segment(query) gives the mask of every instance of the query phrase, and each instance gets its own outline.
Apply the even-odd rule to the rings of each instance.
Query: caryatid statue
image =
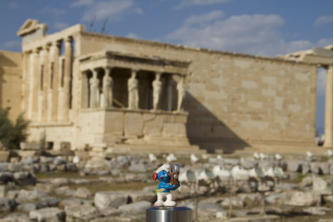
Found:
[[[160,98],[161,90],[162,82],[161,84],[160,77],[161,73],[157,73],[156,76],[155,80],[153,82],[153,109],[156,110],[158,106]]]
[[[131,77],[128,81],[128,108],[131,109],[137,109],[138,107],[138,100],[139,102],[138,93],[138,81],[136,78],[136,70],[132,70]]]
[[[185,92],[184,79],[182,76],[181,78],[177,84],[178,99],[177,110],[179,113],[182,109],[182,106],[183,100],[185,96]]]
[[[103,80],[103,106],[104,108],[113,106],[112,105],[112,101],[113,97],[112,95],[113,81],[111,76],[110,75],[109,70],[110,70],[109,68],[105,68],[105,74]]]
[[[97,77],[97,73],[94,69],[93,73],[93,77],[89,80],[90,86],[90,106],[91,108],[95,108],[98,107],[99,98],[98,81]]]

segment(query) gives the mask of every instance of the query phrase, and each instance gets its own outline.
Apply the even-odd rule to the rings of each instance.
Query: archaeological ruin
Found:
[[[43,136],[49,148],[58,149],[64,144],[70,144],[71,149],[82,149],[87,146],[96,147],[106,147],[113,150],[148,150],[152,152],[172,151],[177,152],[193,152],[200,148],[212,151],[222,150],[229,152],[253,147],[306,148],[314,147],[316,104],[316,91],[317,67],[327,68],[325,146],[332,147],[332,97],[333,85],[332,47],[310,50],[273,58],[195,48],[88,32],[83,25],[76,25],[53,34],[47,34],[47,26],[29,18],[16,33],[22,38],[22,53],[0,51],[0,107],[11,107],[11,119],[23,112],[31,122],[29,129],[29,141],[40,141]]]

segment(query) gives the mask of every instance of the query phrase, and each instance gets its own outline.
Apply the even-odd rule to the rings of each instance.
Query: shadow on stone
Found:
[[[187,123],[186,128],[187,132],[187,136],[191,144],[199,146],[201,149],[205,149],[209,152],[217,152],[232,153],[237,150],[241,150],[246,147],[250,146],[247,142],[242,139],[228,127],[225,123],[220,120],[207,108],[195,98],[187,91],[185,98],[184,105],[185,109],[189,114]],[[225,104],[221,104],[222,106]]]

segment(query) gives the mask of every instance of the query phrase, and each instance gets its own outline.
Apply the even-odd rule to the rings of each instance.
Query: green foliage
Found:
[[[9,108],[4,109],[0,108],[0,141],[4,146],[5,147],[9,149],[15,149],[19,148],[19,143],[25,141],[25,140],[28,134],[27,133],[27,128],[29,124],[29,121],[28,121],[23,118],[23,114],[20,114],[14,123],[10,120],[8,116],[9,112]]]

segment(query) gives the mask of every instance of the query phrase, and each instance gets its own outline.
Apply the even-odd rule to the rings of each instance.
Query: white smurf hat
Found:
[[[155,173],[159,173],[160,171],[165,170],[167,172],[171,171],[170,170],[170,165],[168,164],[164,164],[158,168],[155,172]]]

